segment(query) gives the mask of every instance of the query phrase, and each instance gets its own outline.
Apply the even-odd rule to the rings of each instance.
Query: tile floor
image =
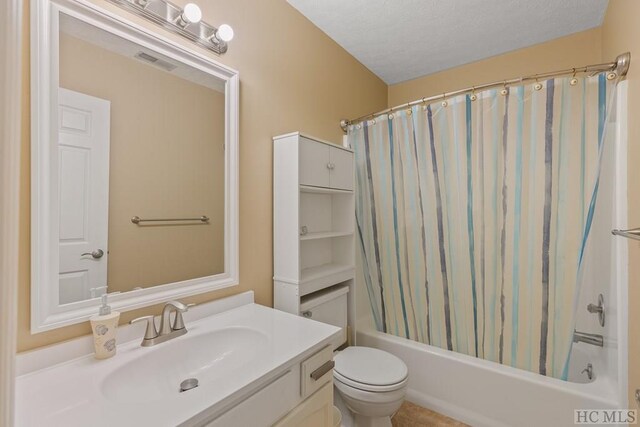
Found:
[[[399,411],[394,416],[392,419],[392,423],[393,427],[468,427],[467,425],[446,416],[409,402],[405,401]]]

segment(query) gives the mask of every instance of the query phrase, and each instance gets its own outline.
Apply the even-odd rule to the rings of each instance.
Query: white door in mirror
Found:
[[[59,88],[58,147],[59,175],[58,183],[59,205],[59,303],[64,304],[100,296],[107,291],[107,263],[109,172],[110,126],[110,101]]]

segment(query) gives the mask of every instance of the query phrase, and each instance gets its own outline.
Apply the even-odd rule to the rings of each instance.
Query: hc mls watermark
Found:
[[[637,424],[637,411],[624,409],[623,410],[609,409],[579,409],[574,411],[574,424],[608,425],[621,424]]]

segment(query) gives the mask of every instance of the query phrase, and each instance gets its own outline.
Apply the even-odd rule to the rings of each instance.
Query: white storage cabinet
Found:
[[[341,292],[348,308],[347,325],[353,325],[355,316],[353,292],[354,288],[355,258],[354,156],[352,150],[297,132],[274,137],[274,308],[315,319],[340,326],[344,323],[339,317],[327,322],[327,312],[317,297],[326,298],[327,292]],[[344,342],[349,337],[351,328],[344,326]],[[318,307],[314,310],[307,307]]]

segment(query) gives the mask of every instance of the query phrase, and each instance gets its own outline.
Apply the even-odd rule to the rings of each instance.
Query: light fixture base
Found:
[[[205,48],[219,55],[224,54],[228,49],[228,43],[218,39],[214,36],[219,29],[203,21],[191,23],[186,23],[187,25],[180,25],[184,11],[182,8],[166,0],[108,0],[108,1],[125,9],[172,32],[180,35]]]

